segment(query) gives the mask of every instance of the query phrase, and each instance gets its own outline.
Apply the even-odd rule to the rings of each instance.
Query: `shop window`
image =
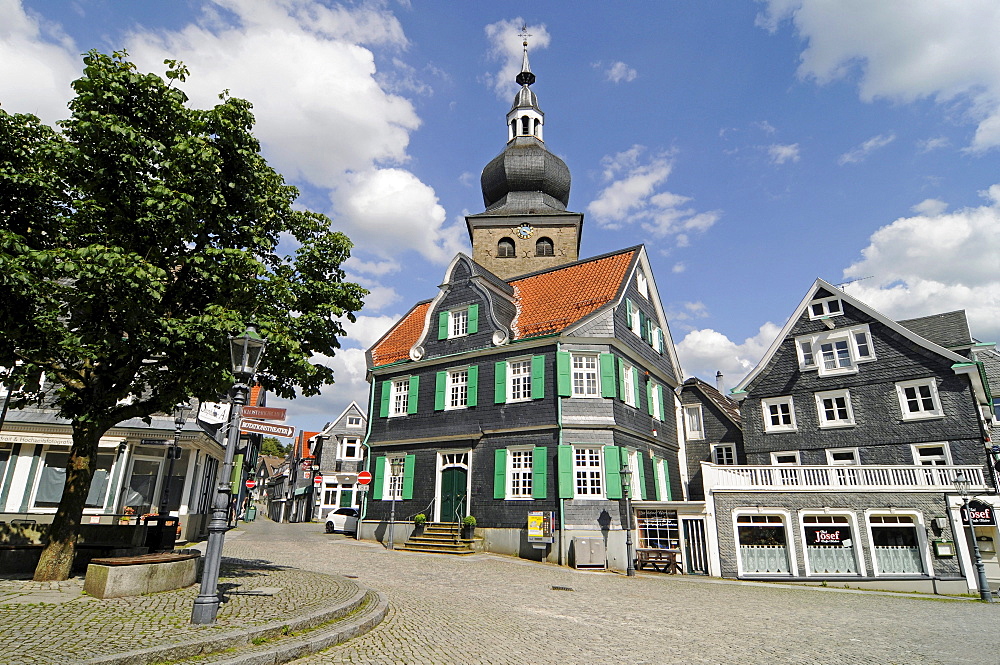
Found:
[[[816,575],[838,574],[857,575],[858,569],[852,532],[847,515],[806,515],[802,517],[804,540],[808,573]]]
[[[680,550],[680,533],[677,512],[673,510],[652,510],[638,509],[636,513],[636,524],[638,532],[639,548],[660,549],[667,549]]]
[[[49,451],[44,454],[36,486],[33,504],[34,508],[57,508],[63,493],[66,477],[66,466],[68,462],[69,453]],[[114,456],[110,454],[98,454],[97,465],[85,504],[86,508],[104,509],[106,503]]]
[[[790,574],[790,567],[785,524],[782,515],[739,515],[736,521],[742,574]]]
[[[906,515],[871,515],[869,519],[877,574],[883,575],[924,574],[925,570],[920,551],[919,539],[914,517]]]

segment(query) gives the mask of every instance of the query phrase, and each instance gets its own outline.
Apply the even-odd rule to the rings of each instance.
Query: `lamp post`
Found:
[[[404,462],[403,458],[397,457],[390,458],[390,493],[391,503],[389,533],[389,542],[388,549],[394,550],[394,530],[395,512],[400,480],[399,477],[401,476]]]
[[[172,443],[168,449],[168,465],[165,480],[164,480],[159,511],[159,515],[163,516],[168,514],[169,497],[169,491],[173,468],[174,460],[179,457],[179,440],[180,434],[186,422],[186,411],[191,408],[188,404],[180,403],[175,406],[174,413],[174,419],[175,429]]]
[[[977,584],[981,602],[993,602],[992,596],[986,576],[985,569],[976,537],[969,505],[972,481],[962,471],[958,471],[953,482],[956,489],[962,498],[963,502],[964,515],[968,522],[968,531],[971,537],[975,565],[977,573]]]
[[[225,533],[228,527],[228,514],[230,505],[231,479],[236,448],[239,444],[241,408],[246,402],[250,384],[256,372],[267,341],[257,334],[253,327],[249,327],[242,335],[229,338],[233,373],[236,380],[231,392],[231,406],[228,434],[223,466],[217,487],[208,528],[209,534],[199,595],[194,602],[191,623],[196,624],[215,624],[220,602],[218,583]]]
[[[636,575],[634,560],[634,555],[632,537],[632,513],[630,499],[630,495],[632,472],[627,461],[623,463],[620,473],[622,485],[622,495],[625,505],[626,521],[625,526],[626,548],[626,555],[627,559],[626,572],[627,576],[631,577]]]

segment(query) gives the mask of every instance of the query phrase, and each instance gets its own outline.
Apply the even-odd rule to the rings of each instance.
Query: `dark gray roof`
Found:
[[[930,341],[946,348],[968,346],[974,343],[970,332],[965,310],[958,310],[949,312],[911,319],[898,321],[899,324]]]
[[[738,404],[724,395],[712,385],[696,377],[692,377],[685,380],[682,385],[682,390],[693,389],[700,391],[706,398],[716,406],[737,426],[741,426],[741,416]]]
[[[482,173],[481,181],[484,203],[488,211],[493,212],[501,205],[509,213],[525,213],[552,210],[565,211],[568,204],[571,184],[570,172],[564,161],[547,150],[540,140],[531,136],[520,136],[513,139],[503,151],[487,164]]]
[[[1000,397],[1000,353],[995,349],[977,349],[973,351],[974,359],[983,363],[983,368],[987,377],[992,397]]]

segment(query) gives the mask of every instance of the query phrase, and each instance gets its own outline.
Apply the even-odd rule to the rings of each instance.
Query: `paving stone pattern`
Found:
[[[191,626],[190,619],[193,602],[198,593],[198,586],[137,597],[100,600],[83,594],[83,578],[57,583],[37,583],[26,580],[0,579],[0,664],[21,665],[63,665],[114,653],[190,640],[294,617],[347,599],[356,592],[357,586],[349,580],[273,564],[255,558],[240,562],[224,557],[219,586],[227,593],[228,601],[221,605],[216,626]],[[231,532],[227,537],[225,555],[229,556],[231,546],[243,533]]]
[[[278,525],[260,520],[246,527],[250,536],[227,543],[227,554],[300,566],[319,572],[357,576],[361,584],[389,595],[390,612],[384,621],[368,634],[299,661],[303,665],[353,663],[460,664],[657,664],[661,663],[916,664],[978,664],[1000,661],[1000,605],[817,588],[746,583],[642,573],[631,579],[616,574],[585,572],[487,554],[458,558],[383,550],[380,546],[322,533],[321,524]],[[571,587],[573,591],[553,590],[553,586]]]

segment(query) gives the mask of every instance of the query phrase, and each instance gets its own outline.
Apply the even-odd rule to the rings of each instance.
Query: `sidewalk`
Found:
[[[143,596],[100,600],[83,594],[83,576],[60,582],[38,582],[0,577],[0,663],[52,665],[71,663],[104,663],[120,665],[177,660],[197,655],[210,644],[212,652],[257,643],[256,652],[276,644],[280,634],[306,630],[346,615],[370,620],[385,600],[349,579],[279,566],[266,561],[224,558],[219,583],[226,600],[220,607],[217,623],[212,626],[191,626],[190,617],[198,586]],[[225,541],[238,540],[245,533],[237,529],[228,533]],[[199,658],[199,662],[217,662],[219,658]],[[228,652],[231,661],[236,654]]]

